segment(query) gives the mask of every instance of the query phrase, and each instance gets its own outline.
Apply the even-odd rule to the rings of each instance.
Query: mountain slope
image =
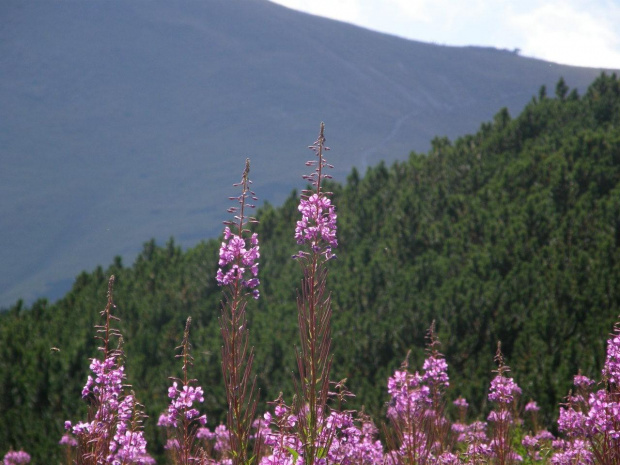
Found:
[[[132,261],[145,237],[164,240],[173,235],[184,247],[217,233],[227,188],[245,157],[251,156],[261,198],[279,204],[291,189],[301,185],[290,180],[305,152],[299,141],[312,142],[307,133],[323,119],[329,127],[340,179],[354,166],[363,170],[381,160],[403,159],[411,149],[425,150],[434,135],[456,136],[471,131],[503,105],[517,113],[542,84],[553,85],[562,75],[570,86],[582,90],[599,74],[597,70],[556,65],[493,49],[444,47],[409,41],[289,10],[262,0],[185,2],[96,0],[52,2],[7,0],[0,5],[3,26],[0,32],[0,243],[4,244],[0,273],[0,306],[8,306],[20,297],[29,302],[36,296],[60,297],[78,272],[109,261],[118,254]]]

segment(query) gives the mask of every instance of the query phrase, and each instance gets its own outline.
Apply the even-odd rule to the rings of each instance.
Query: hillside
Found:
[[[7,0],[0,3],[0,61],[0,242],[4,247],[0,264],[0,307],[7,307],[22,297],[29,305],[38,295],[54,299],[65,294],[76,275],[119,254],[132,262],[145,238],[154,237],[161,243],[173,235],[183,248],[217,235],[228,187],[234,180],[229,168],[249,156],[254,160],[256,185],[263,198],[279,206],[296,183],[297,159],[303,156],[308,130],[322,120],[331,128],[337,178],[343,179],[353,166],[363,171],[381,161],[405,160],[410,150],[426,151],[435,135],[453,137],[471,132],[503,106],[517,115],[542,83],[551,88],[561,75],[571,87],[584,91],[600,70],[570,67],[521,57],[509,51],[470,47],[446,47],[409,41],[289,10],[263,0],[166,1],[66,0],[60,2]]]
[[[620,313],[620,82],[616,76],[599,76],[582,98],[559,81],[553,99],[542,90],[515,119],[504,108],[474,134],[454,140],[436,138],[427,154],[412,152],[407,161],[372,167],[363,176],[353,169],[344,186],[334,185],[334,201],[338,208],[339,236],[338,260],[332,262],[329,280],[333,296],[334,379],[348,378],[349,387],[357,396],[350,407],[362,407],[380,421],[384,414],[386,378],[411,349],[412,368],[422,363],[425,331],[435,319],[453,386],[449,396],[465,395],[477,416],[485,412],[485,392],[492,375],[495,346],[498,339],[525,399],[533,398],[541,405],[544,421],[549,425],[578,370],[594,378],[604,361],[606,337]],[[219,242],[211,240],[184,251],[171,240],[164,247],[148,241],[132,267],[124,266],[119,256],[105,271],[100,267],[77,278],[71,291],[54,305],[42,299],[27,309],[18,304],[0,316],[0,444],[26,448],[38,458],[60,452],[56,444],[64,421],[86,415],[79,395],[87,375],[89,357],[95,356],[94,326],[104,305],[108,275],[116,275],[115,298],[124,338],[129,380],[150,417],[145,426],[155,452],[162,444],[153,422],[166,404],[167,377],[178,374],[174,354],[187,316],[193,316],[194,374],[204,388],[211,426],[222,417],[224,401],[219,358],[221,344],[218,327],[220,291],[214,280]],[[300,279],[298,265],[289,257],[298,249],[293,238],[298,198],[293,193],[280,208],[266,205],[259,211],[261,247],[261,299],[248,305],[252,342],[256,347],[256,368],[262,403],[275,398],[280,391],[290,396],[296,334],[295,289]],[[303,158],[297,162],[303,173]]]

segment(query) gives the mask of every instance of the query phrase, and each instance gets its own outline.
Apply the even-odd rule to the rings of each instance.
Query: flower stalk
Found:
[[[311,182],[313,188],[303,191],[298,209],[302,215],[302,219],[296,223],[295,237],[298,244],[309,246],[309,251],[300,251],[295,257],[301,265],[303,272],[301,287],[297,294],[298,321],[300,336],[300,346],[297,352],[297,361],[299,378],[296,382],[297,395],[294,407],[298,420],[298,428],[299,438],[303,444],[305,465],[313,465],[319,459],[323,458],[324,449],[318,446],[317,442],[319,438],[322,419],[326,412],[329,389],[329,379],[332,361],[331,351],[331,297],[326,289],[327,272],[326,262],[335,257],[332,250],[337,246],[335,210],[328,196],[332,194],[323,190],[322,180],[332,178],[324,172],[326,168],[334,168],[324,159],[324,152],[329,149],[325,146],[324,124],[321,123],[319,136],[311,147],[317,159],[308,161],[305,165],[315,167],[314,171],[303,178]]]
[[[166,412],[159,416],[158,426],[168,427],[170,432],[167,447],[176,465],[189,465],[195,463],[201,452],[195,445],[195,441],[198,428],[206,424],[206,415],[201,416],[198,410],[193,406],[194,402],[204,403],[204,392],[200,386],[192,386],[198,381],[189,377],[189,369],[193,364],[193,358],[190,353],[191,347],[189,340],[189,330],[191,323],[191,318],[187,318],[182,344],[175,349],[182,351],[176,358],[181,358],[183,362],[182,367],[183,379],[171,378],[173,384],[168,390],[168,395],[172,400]]]
[[[250,449],[250,435],[257,404],[256,393],[256,380],[250,376],[254,357],[254,349],[249,344],[249,333],[246,315],[247,298],[250,294],[254,299],[259,299],[258,259],[260,255],[257,234],[250,231],[246,226],[251,223],[257,223],[256,219],[247,215],[246,208],[255,208],[247,200],[257,200],[255,193],[250,189],[251,183],[249,178],[250,162],[247,158],[241,181],[233,185],[241,188],[241,195],[229,199],[236,200],[239,205],[229,208],[228,212],[234,214],[234,221],[225,221],[224,240],[220,246],[219,267],[216,278],[219,285],[223,286],[223,297],[220,321],[220,328],[223,341],[222,352],[222,369],[228,404],[227,426],[229,430],[231,458],[234,465],[249,463],[253,458]],[[257,440],[255,444],[254,456],[259,454],[261,441]]]
[[[77,437],[78,443],[76,458],[76,465],[97,465],[102,463],[125,464],[146,464],[155,463],[146,451],[146,442],[142,429],[142,420],[144,416],[134,394],[125,394],[125,389],[130,386],[123,383],[126,378],[122,361],[122,335],[111,323],[120,319],[111,313],[116,307],[113,300],[114,275],[108,281],[107,305],[101,313],[105,324],[95,326],[97,330],[97,337],[101,342],[99,350],[103,355],[103,360],[92,359],[90,367],[96,377],[89,376],[81,396],[90,401],[89,421],[72,425],[70,421],[65,421],[65,429],[72,432]],[[111,338],[118,338],[118,348],[111,349]]]

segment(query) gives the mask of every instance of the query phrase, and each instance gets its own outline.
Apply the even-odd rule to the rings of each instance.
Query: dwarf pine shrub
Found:
[[[332,381],[331,295],[328,287],[329,267],[338,245],[336,208],[324,186],[331,166],[326,160],[324,127],[321,123],[318,139],[310,147],[315,157],[305,164],[314,170],[303,178],[311,184],[301,195],[298,209],[300,216],[292,235],[301,249],[293,257],[301,267],[300,286],[297,295],[299,341],[293,399],[278,398],[267,402],[269,409],[261,415],[257,412],[258,390],[252,370],[254,355],[246,312],[248,298],[259,299],[259,237],[251,229],[256,220],[247,213],[257,198],[252,190],[247,159],[240,182],[234,185],[241,193],[230,198],[236,204],[227,211],[234,217],[225,223],[216,280],[222,289],[220,328],[222,348],[222,371],[228,411],[226,423],[209,429],[206,416],[199,411],[206,395],[198,380],[189,376],[193,361],[189,339],[191,318],[187,319],[177,357],[181,360],[181,377],[172,377],[168,392],[169,404],[156,423],[166,431],[168,460],[174,465],[458,465],[511,465],[519,463],[566,465],[594,464],[605,465],[620,464],[620,322],[616,325],[607,344],[606,360],[598,382],[578,373],[574,378],[575,388],[559,408],[558,438],[540,426],[538,416],[539,407],[533,398],[523,403],[522,394],[498,343],[495,374],[489,386],[488,399],[492,407],[486,418],[468,418],[469,402],[451,384],[434,321],[428,332],[426,357],[420,368],[412,367],[408,357],[387,381],[386,419],[378,419],[382,432],[364,412],[346,410],[346,400],[355,395],[346,389],[346,380]],[[66,464],[95,465],[155,464],[148,452],[142,426],[146,416],[126,380],[123,345],[113,295],[114,275],[108,282],[107,304],[101,314],[103,322],[95,327],[101,356],[92,359],[82,397],[90,407],[86,421],[65,421],[65,432],[58,444],[66,449]],[[4,465],[29,463],[30,457],[24,450],[9,450],[3,458]],[[447,399],[456,397],[451,409]]]

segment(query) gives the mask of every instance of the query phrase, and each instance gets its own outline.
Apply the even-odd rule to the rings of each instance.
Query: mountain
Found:
[[[0,307],[7,307],[21,297],[28,303],[38,296],[61,297],[79,272],[121,256],[132,262],[144,240],[151,237],[161,241],[173,236],[184,248],[219,233],[222,207],[248,156],[259,197],[279,205],[290,191],[303,185],[297,174],[300,161],[308,155],[299,142],[312,143],[321,121],[327,123],[336,179],[342,179],[354,165],[363,171],[381,160],[405,159],[411,149],[426,151],[434,135],[454,137],[474,130],[503,106],[516,115],[543,84],[553,87],[561,75],[570,86],[583,91],[600,70],[562,66],[490,48],[440,46],[410,41],[290,10],[263,0],[149,1],[92,0],[36,1],[4,0],[0,5],[3,26],[0,30],[0,169]]]
[[[550,428],[577,372],[599,380],[609,333],[620,312],[620,81],[616,75],[599,77],[581,98],[559,81],[553,98],[541,96],[533,99],[515,119],[502,109],[476,132],[453,141],[437,137],[426,154],[412,152],[406,161],[373,166],[363,175],[352,169],[345,185],[332,184],[338,216],[338,258],[329,263],[328,287],[332,297],[333,381],[347,378],[347,388],[355,394],[346,408],[363,408],[379,423],[385,418],[386,380],[411,351],[408,364],[413,372],[422,368],[426,331],[433,320],[449,369],[448,412],[454,415],[450,401],[462,394],[470,402],[469,421],[488,417],[487,392],[496,367],[493,358],[499,340],[512,377],[523,390],[521,402],[538,401],[540,424]],[[204,406],[211,428],[222,420],[226,404],[221,368],[221,339],[218,322],[222,292],[215,280],[220,242],[213,238],[184,251],[172,240],[161,246],[149,240],[132,266],[124,266],[119,258],[110,267],[79,275],[68,293],[53,305],[42,298],[29,307],[18,304],[0,315],[0,447],[26,448],[37,463],[57,463],[63,451],[58,444],[64,421],[86,419],[86,404],[79,396],[89,373],[89,358],[98,356],[94,327],[106,302],[107,278],[115,274],[114,300],[123,338],[127,378],[150,417],[144,422],[152,452],[161,452],[165,439],[155,422],[168,403],[169,376],[180,376],[181,364],[174,356],[188,315],[192,317],[191,341],[195,360],[191,373],[206,392]],[[291,373],[296,371],[295,348],[298,344],[296,294],[303,271],[291,256],[299,250],[294,238],[299,197],[291,194],[279,208],[267,204],[256,213],[260,223],[254,227],[260,239],[260,300],[247,303],[250,343],[257,349],[254,367],[261,395],[260,413],[282,392],[289,402],[293,391]]]

